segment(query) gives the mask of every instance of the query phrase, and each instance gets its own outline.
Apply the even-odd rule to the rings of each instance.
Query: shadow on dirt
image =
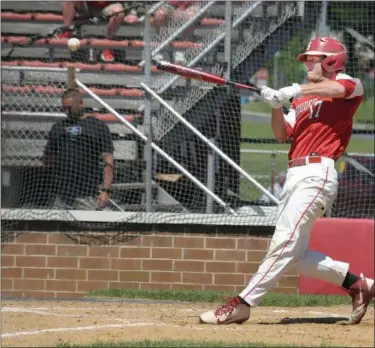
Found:
[[[276,325],[303,324],[335,324],[339,323],[342,324],[348,321],[348,317],[320,317],[316,318],[312,317],[304,318],[284,318],[277,322],[261,322],[258,324],[263,325]]]

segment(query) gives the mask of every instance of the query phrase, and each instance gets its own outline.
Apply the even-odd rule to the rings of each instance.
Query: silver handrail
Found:
[[[188,178],[192,181],[202,190],[208,195],[214,199],[218,204],[230,213],[237,216],[237,213],[219,197],[211,191],[193,175],[182,166],[170,156],[163,150],[153,142],[151,142],[152,148],[173,165]],[[108,104],[105,102],[93,92],[84,84],[80,80],[76,79],[76,84],[80,87],[94,99],[103,106],[123,123],[134,133],[145,142],[147,142],[147,137],[129,122],[121,117],[119,113]]]
[[[40,67],[20,66],[1,66],[1,70],[18,71],[31,71],[50,72],[68,72],[68,68],[62,67],[64,68],[52,67]],[[77,72],[80,72],[80,69],[75,68],[76,73]]]
[[[143,83],[141,83],[141,87],[148,93],[152,95],[155,99],[167,109],[183,124],[205,143],[213,150],[225,161],[252,183],[265,194],[274,202],[279,205],[279,202],[276,197],[272,194],[260,184],[249,174],[235,162],[219,148],[205,136],[187,120],[175,110],[167,103],[154,91],[150,87]]]

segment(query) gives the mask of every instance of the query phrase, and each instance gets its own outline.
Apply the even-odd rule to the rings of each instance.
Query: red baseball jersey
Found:
[[[98,8],[104,8],[111,4],[112,3],[117,2],[115,1],[88,1],[88,4],[91,6]]]
[[[356,111],[363,99],[363,87],[359,79],[354,78],[342,73],[338,73],[334,79],[343,86],[345,87],[345,94],[343,98],[327,98],[311,96],[304,96],[293,101],[291,108],[288,114],[284,116],[285,121],[289,138],[293,138],[289,154],[289,160],[311,155],[312,153],[337,160],[345,151],[349,143],[352,133],[353,117]]]

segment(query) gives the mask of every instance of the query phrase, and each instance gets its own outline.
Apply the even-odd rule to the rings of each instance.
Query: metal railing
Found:
[[[173,114],[176,118],[190,130],[207,145],[225,161],[230,165],[250,182],[270,198],[274,203],[278,204],[279,202],[277,198],[270,192],[265,188],[256,180],[248,173],[236,163],[217,146],[205,136],[181,115],[169,105],[154,91],[150,87],[143,83],[141,83],[142,88]]]
[[[170,163],[175,167],[188,178],[193,182],[208,195],[212,197],[217,203],[227,211],[233,215],[237,215],[236,212],[219,197],[211,191],[193,175],[188,171],[157,145],[153,142],[151,142],[152,149],[156,151]],[[147,143],[148,138],[128,121],[122,118],[120,114],[93,92],[84,84],[76,78],[76,84],[84,90],[88,94],[110,112],[119,119],[120,123],[121,122],[142,140]]]

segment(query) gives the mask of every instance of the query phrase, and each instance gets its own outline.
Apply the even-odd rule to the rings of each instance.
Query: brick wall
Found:
[[[30,232],[19,235],[11,242],[2,245],[2,296],[39,297],[80,297],[90,290],[97,289],[117,289],[124,288],[147,289],[181,289],[241,291],[247,283],[250,277],[256,270],[259,263],[265,255],[269,242],[267,238],[204,235],[204,234],[195,235],[180,233],[158,233],[140,236],[125,242],[120,242],[115,245],[95,246],[77,243],[77,239],[85,237],[69,238],[68,234],[49,232]],[[274,291],[297,293],[297,274],[289,273],[282,278]]]

